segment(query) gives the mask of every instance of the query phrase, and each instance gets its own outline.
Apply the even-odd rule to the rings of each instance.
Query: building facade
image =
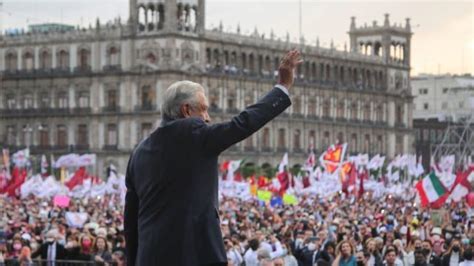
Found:
[[[349,29],[350,47],[343,50],[310,45],[291,43],[288,38],[281,40],[272,35],[266,38],[256,31],[252,35],[224,32],[221,26],[215,29],[205,29],[205,0],[130,0],[130,17],[125,24],[119,20],[103,25],[98,21],[94,28],[0,36],[0,144],[13,150],[29,147],[33,154],[54,154],[94,152],[98,155],[97,173],[102,173],[105,166],[112,162],[124,170],[131,150],[160,123],[160,102],[165,89],[176,80],[188,79],[203,84],[209,99],[211,116],[215,122],[228,120],[271,89],[276,81],[275,71],[282,56],[289,50],[296,47],[302,51],[304,62],[298,69],[295,84],[291,91],[292,106],[275,120],[247,139],[224,152],[225,159],[246,158],[257,164],[278,162],[286,151],[294,163],[303,161],[310,143],[314,144],[317,153],[336,141],[348,142],[349,152],[381,153],[390,157],[413,149],[414,137],[412,126],[412,97],[410,91],[410,41],[412,35],[408,18],[404,26],[390,24],[387,14],[383,25],[357,27],[353,17]]]
[[[459,122],[457,121],[473,118],[474,110],[474,78],[470,75],[428,75],[424,74],[412,78],[411,82],[412,88],[412,94],[414,97],[414,119],[438,119],[441,121],[448,121]]]

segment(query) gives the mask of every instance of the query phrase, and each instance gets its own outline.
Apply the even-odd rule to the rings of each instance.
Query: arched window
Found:
[[[294,131],[293,142],[293,149],[296,151],[300,151],[301,149],[301,131],[297,129],[297,130]]]
[[[270,148],[270,129],[266,127],[267,128],[264,128],[262,136],[262,146],[263,148],[268,149]]]
[[[49,138],[49,129],[48,125],[41,125],[39,129],[39,143],[40,147],[47,147],[50,145]]]
[[[28,52],[25,53],[23,57],[23,68],[28,71],[30,71],[34,69],[34,58],[33,53],[28,51]]]
[[[69,53],[65,50],[61,50],[58,52],[57,59],[57,67],[61,69],[68,69],[69,67]]]
[[[16,71],[17,69],[18,60],[17,58],[17,54],[12,52],[10,52],[6,54],[5,59],[5,67],[7,71]]]
[[[286,148],[286,130],[284,128],[280,128],[278,132],[278,147],[279,149],[283,149]]]
[[[117,47],[113,46],[108,49],[107,53],[108,59],[107,57],[108,65],[113,66],[121,65],[120,64],[120,55],[119,50]]]
[[[78,55],[79,53],[79,68],[82,70],[86,70],[90,68],[90,52],[88,49],[82,48],[81,50],[80,48]]]
[[[40,69],[45,70],[50,69],[52,66],[52,60],[51,55],[47,50],[43,50],[40,55],[40,60],[39,65]]]
[[[64,125],[58,125],[57,128],[57,146],[63,148],[67,146],[67,127]]]

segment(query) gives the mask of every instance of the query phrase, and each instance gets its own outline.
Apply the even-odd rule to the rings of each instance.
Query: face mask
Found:
[[[34,242],[35,243],[30,243],[30,244],[32,251],[36,250],[38,248],[38,244]]]
[[[459,253],[460,247],[459,246],[453,246],[452,250],[457,253],[458,251]]]
[[[426,256],[428,256],[430,254],[431,250],[429,249],[422,249],[423,254]]]
[[[17,243],[13,245],[14,250],[18,251],[19,250],[22,248],[22,244],[18,243]]]
[[[83,247],[86,248],[90,247],[91,245],[91,241],[87,240],[84,240],[82,244]]]
[[[314,243],[310,243],[309,245],[308,243],[308,250],[310,251],[314,251],[316,249],[316,245]]]

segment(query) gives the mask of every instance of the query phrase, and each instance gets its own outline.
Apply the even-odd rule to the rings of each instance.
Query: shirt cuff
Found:
[[[276,84],[275,87],[279,88],[281,90],[288,96],[289,96],[289,92],[288,92],[287,88],[280,84]]]

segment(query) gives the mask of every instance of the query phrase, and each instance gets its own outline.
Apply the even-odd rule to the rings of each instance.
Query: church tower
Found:
[[[205,0],[130,0],[129,5],[129,22],[137,33],[138,34],[149,34],[179,32],[183,32],[199,34],[204,33],[205,27]]]

